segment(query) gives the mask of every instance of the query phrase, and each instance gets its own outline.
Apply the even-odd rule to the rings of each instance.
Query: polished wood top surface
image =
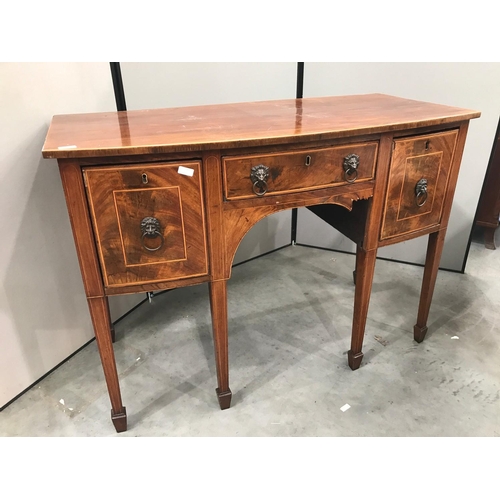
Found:
[[[194,151],[319,140],[445,124],[479,117],[480,113],[476,111],[379,94],[310,98],[145,110],[66,115],[57,115],[53,117],[42,152],[44,158],[67,158]]]

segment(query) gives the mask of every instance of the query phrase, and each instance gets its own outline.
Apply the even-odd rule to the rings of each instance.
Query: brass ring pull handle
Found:
[[[415,187],[416,203],[418,207],[419,207],[423,206],[426,202],[428,197],[428,193],[427,188],[428,183],[427,179],[423,178],[417,182],[417,183]]]
[[[352,183],[358,178],[359,156],[353,153],[346,156],[343,161],[344,177],[345,181]]]
[[[147,250],[151,252],[157,251],[163,246],[164,242],[164,238],[162,234],[160,224],[158,220],[154,217],[145,217],[140,223],[142,233],[141,242],[143,247]],[[157,247],[150,247],[146,245],[147,238],[160,238],[161,242]]]
[[[251,168],[250,178],[253,183],[253,192],[258,196],[263,196],[267,193],[268,187],[267,182],[266,182],[269,176],[269,167],[260,164]]]
[[[255,181],[253,185],[253,192],[258,196],[263,196],[266,194],[267,190],[267,183],[264,181]]]

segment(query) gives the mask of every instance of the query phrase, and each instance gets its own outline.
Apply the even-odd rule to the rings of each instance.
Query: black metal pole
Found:
[[[299,99],[303,98],[303,90],[304,68],[304,62],[298,62],[297,65],[296,91],[296,98]],[[291,232],[291,241],[292,245],[296,243],[297,226],[298,208],[292,209]]]
[[[118,62],[110,62],[111,73],[112,77],[114,91],[117,109],[117,111],[125,111],[127,110],[126,106],[124,89],[123,84],[121,72],[120,63]]]
[[[304,67],[304,62],[298,62],[297,65],[297,77],[296,94],[296,98],[302,98],[303,96],[303,89]]]

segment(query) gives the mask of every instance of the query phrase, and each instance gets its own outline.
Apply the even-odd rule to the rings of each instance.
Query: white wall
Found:
[[[42,160],[41,151],[51,117],[55,114],[116,110],[109,63],[1,63],[0,68],[0,149],[2,156],[0,169],[0,408],[94,336],[92,330],[56,160]],[[143,298],[145,294],[110,299],[114,320]]]
[[[292,63],[135,63],[121,63],[127,110],[165,107],[188,106],[279,99],[295,98],[297,63]],[[242,240],[235,257],[234,264],[291,243],[291,211],[285,211],[271,215],[255,225]]]
[[[416,99],[482,111],[482,117],[471,121],[441,263],[442,268],[461,270],[466,248],[500,113],[500,63],[305,63],[304,82],[304,97],[380,92],[412,99]],[[298,219],[297,242],[354,252],[354,245],[339,233],[305,209],[300,209]],[[381,249],[378,256],[418,263],[424,263],[427,237],[420,238]]]

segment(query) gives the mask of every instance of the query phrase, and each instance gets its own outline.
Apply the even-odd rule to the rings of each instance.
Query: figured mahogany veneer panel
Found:
[[[115,205],[117,214],[120,233],[122,237],[125,262],[125,266],[139,265],[147,263],[156,263],[164,261],[187,260],[185,237],[179,186],[170,187],[114,191]],[[141,221],[152,214],[159,220],[162,233],[166,244],[162,244],[159,234],[148,238],[147,245],[154,248],[160,246],[159,250],[145,252],[141,241],[138,237],[138,226],[137,221]]]
[[[419,136],[395,140],[391,162],[384,217],[381,232],[381,240],[421,230],[427,227],[435,226],[441,222],[441,215],[458,136],[458,129],[446,132]],[[427,180],[427,198],[422,206],[418,206],[417,201],[416,188],[418,181]],[[418,199],[419,203],[423,201],[423,197]]]
[[[106,288],[171,280],[208,274],[204,213],[202,199],[200,163],[191,161],[183,163],[146,164],[142,165],[88,168],[84,170],[87,184],[87,191]],[[141,223],[146,217],[154,217],[159,223],[157,231],[144,238]],[[179,173],[180,165],[186,169],[192,176]]]
[[[225,192],[226,199],[230,200],[256,197],[250,175],[253,166],[263,165],[269,169],[269,177],[267,181],[267,192],[265,196],[282,193],[303,191],[339,185],[348,184],[344,176],[343,161],[349,154],[356,154],[360,159],[355,182],[365,181],[373,178],[378,145],[377,141],[359,144],[352,144],[344,146],[313,149],[289,153],[286,152],[266,155],[250,155],[223,158],[223,165]]]

